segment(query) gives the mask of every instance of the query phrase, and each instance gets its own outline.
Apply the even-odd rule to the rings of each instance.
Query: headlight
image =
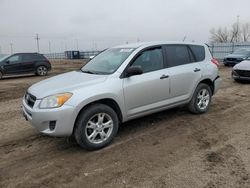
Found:
[[[61,93],[63,94],[59,94],[53,95],[43,98],[40,104],[40,108],[44,108],[42,109],[49,108],[56,108],[60,107],[69,99],[70,99],[73,94],[71,93]]]

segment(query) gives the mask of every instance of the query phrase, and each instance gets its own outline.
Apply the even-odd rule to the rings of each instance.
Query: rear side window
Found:
[[[195,45],[191,45],[189,46],[193,53],[197,62],[202,61],[205,59],[205,50],[203,46]]]
[[[33,54],[35,59],[42,60],[48,60],[41,54]]]
[[[166,56],[167,62],[169,67],[172,67],[186,64],[190,63],[190,53],[186,45],[167,45],[166,47],[165,45]]]
[[[22,56],[22,60],[26,61],[30,61],[35,59],[35,57],[31,54],[25,54]]]

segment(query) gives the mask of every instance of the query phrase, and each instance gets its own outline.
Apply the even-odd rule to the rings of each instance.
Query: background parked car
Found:
[[[225,57],[223,61],[224,65],[227,66],[233,66],[242,61],[248,59],[246,58],[250,57],[250,48],[241,48],[239,49],[238,49],[231,54],[230,54],[226,56]]]
[[[234,66],[232,72],[232,78],[236,81],[243,81],[245,80],[250,81],[250,56],[247,60],[243,61],[240,63]]]
[[[41,76],[47,75],[48,71],[51,70],[51,65],[47,58],[42,55],[43,54],[35,53],[17,53],[12,55],[4,57],[5,58],[0,59],[0,79],[5,75],[25,74],[26,73],[34,73]]]

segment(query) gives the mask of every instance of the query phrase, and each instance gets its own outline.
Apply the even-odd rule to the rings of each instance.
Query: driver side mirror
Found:
[[[126,72],[126,75],[129,77],[135,75],[139,75],[143,73],[143,71],[141,67],[142,66],[132,66],[128,68]]]
[[[10,64],[10,61],[8,60],[4,62],[7,64]]]

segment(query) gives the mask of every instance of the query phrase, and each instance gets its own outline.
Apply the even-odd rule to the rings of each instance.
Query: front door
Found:
[[[124,78],[123,83],[124,97],[128,115],[128,117],[131,116],[148,111],[148,110],[152,110],[164,105],[163,101],[167,100],[169,97],[169,82],[168,73],[169,75],[168,69],[164,68],[162,49],[160,46],[156,48],[148,49],[138,54],[136,59],[132,63],[130,66],[141,66],[142,70],[143,70],[143,74]]]
[[[7,74],[13,74],[22,72],[21,67],[21,56],[19,55],[14,55],[12,56],[11,56],[7,59],[5,61],[3,65],[3,69],[6,75]]]

